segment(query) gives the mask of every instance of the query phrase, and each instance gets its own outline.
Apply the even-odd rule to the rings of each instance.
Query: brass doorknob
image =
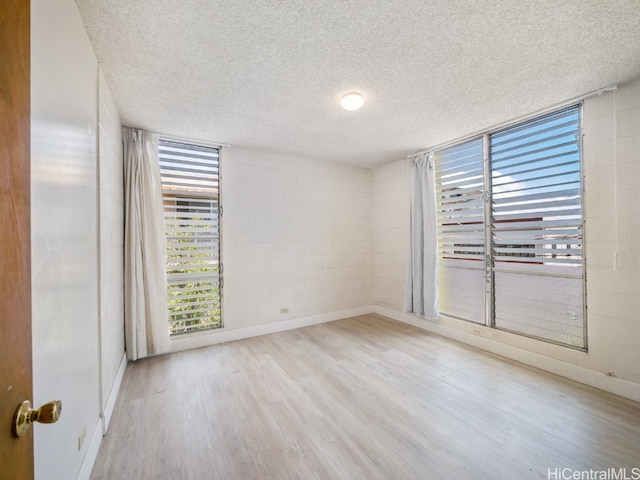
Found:
[[[33,409],[30,401],[26,400],[17,407],[13,420],[12,429],[14,436],[19,437],[23,436],[34,422],[45,423],[53,423],[57,422],[61,414],[62,408],[61,400],[55,400],[44,405],[37,409]]]

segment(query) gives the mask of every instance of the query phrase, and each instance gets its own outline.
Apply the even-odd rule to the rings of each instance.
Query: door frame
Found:
[[[23,400],[32,400],[31,291],[30,169],[30,0],[3,0],[0,4],[0,50],[4,53],[0,68],[0,221],[3,228],[0,237],[0,418],[2,424],[0,431],[0,479],[29,480],[34,478],[33,428],[22,437],[17,438],[13,435],[11,425],[15,409]]]

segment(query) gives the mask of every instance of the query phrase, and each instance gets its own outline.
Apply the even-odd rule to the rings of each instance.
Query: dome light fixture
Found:
[[[364,102],[364,97],[359,93],[355,92],[351,92],[344,95],[340,100],[340,104],[344,109],[349,111],[353,111],[357,110],[363,106]]]

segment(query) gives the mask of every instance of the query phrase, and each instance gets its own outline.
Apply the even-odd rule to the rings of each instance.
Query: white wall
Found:
[[[126,363],[124,337],[124,278],[123,274],[124,256],[124,196],[122,127],[117,110],[108,86],[101,71],[99,77],[98,138],[99,167],[99,255],[100,259],[99,296],[100,350],[101,390],[101,410],[103,417],[103,433],[106,432]]]
[[[173,350],[347,317],[372,311],[373,250],[371,218],[372,187],[370,170],[309,159],[292,157],[232,147],[222,151],[221,160],[223,218],[222,223],[224,276],[223,329],[209,333],[206,338],[195,337],[173,341]],[[280,313],[284,307],[289,313]]]
[[[121,181],[117,169],[122,166],[106,164],[117,160],[119,139],[117,115],[105,85],[98,89],[98,65],[73,0],[35,0],[31,2],[32,112],[32,250],[33,364],[34,404],[40,405],[56,398],[62,399],[62,416],[56,425],[34,425],[35,472],[37,479],[58,480],[88,478],[102,435],[100,416],[103,409],[101,390],[111,391],[122,355],[120,297],[117,264],[121,262],[118,239],[122,226],[109,230],[121,221],[120,209],[121,199],[116,183]],[[98,190],[98,111],[100,97],[101,173],[104,189]],[[113,310],[107,303],[114,299]],[[106,290],[99,294],[101,285]]]
[[[640,82],[621,87],[617,92],[587,99],[584,108],[584,158],[586,223],[587,289],[589,352],[585,353],[445,317],[435,323],[402,313],[402,306],[409,225],[403,219],[408,218],[407,162],[401,159],[374,170],[374,195],[375,303],[377,312],[420,327],[636,400],[640,400],[640,324],[637,320],[640,303],[640,218],[637,211],[640,201]],[[613,262],[615,250],[619,255],[615,270]],[[613,206],[617,191],[617,211]],[[479,328],[480,335],[472,333]],[[617,107],[614,115],[614,101]]]
[[[374,271],[374,299],[376,305],[383,306],[398,311],[402,311],[408,259],[409,225],[409,194],[408,163],[404,159],[373,169],[373,207]]]
[[[610,372],[618,378],[640,385],[640,232],[640,81],[613,92],[586,100],[584,108],[584,140],[587,276],[589,353],[587,367],[600,372]]]

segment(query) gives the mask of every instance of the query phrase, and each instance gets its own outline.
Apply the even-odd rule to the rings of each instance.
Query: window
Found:
[[[167,253],[167,299],[170,331],[172,335],[222,326],[221,309],[221,288],[222,284],[220,259],[219,196],[219,153],[217,148],[194,145],[161,139],[159,145],[159,157],[162,182]]]
[[[436,152],[438,187],[438,203],[441,310],[444,314],[541,339],[586,350],[581,156],[580,147],[580,107],[576,106],[502,130],[485,134],[480,138]]]
[[[439,301],[441,311],[451,316],[484,324],[485,300],[485,264],[484,175],[483,148],[482,138],[436,152],[436,162],[439,232]]]

